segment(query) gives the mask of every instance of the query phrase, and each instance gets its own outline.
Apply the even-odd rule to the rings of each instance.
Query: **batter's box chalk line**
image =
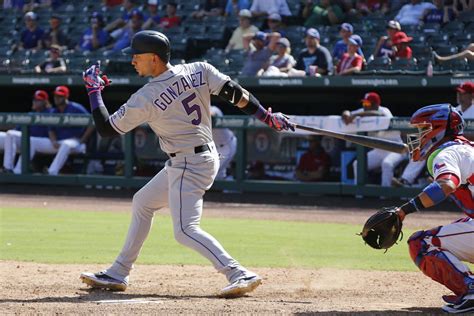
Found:
[[[115,300],[104,300],[92,301],[93,303],[102,304],[151,304],[149,303],[156,304],[160,304],[164,302],[156,299],[117,299]]]

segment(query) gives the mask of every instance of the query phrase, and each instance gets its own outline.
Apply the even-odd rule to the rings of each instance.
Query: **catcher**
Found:
[[[422,107],[412,115],[410,123],[418,129],[418,133],[408,134],[408,145],[410,149],[410,156],[413,161],[426,160],[428,169],[434,180],[431,184],[424,188],[420,194],[398,208],[385,209],[375,214],[367,221],[361,234],[365,241],[371,246],[378,249],[388,249],[397,241],[400,234],[403,221],[408,214],[416,212],[440,203],[449,196],[464,212],[467,216],[452,223],[424,231],[415,232],[408,240],[410,256],[421,271],[426,275],[450,289],[455,295],[443,296],[443,300],[447,303],[442,309],[449,313],[462,313],[474,310],[474,275],[463,261],[474,263],[474,143],[463,137],[464,121],[461,113],[449,104],[439,104]]]

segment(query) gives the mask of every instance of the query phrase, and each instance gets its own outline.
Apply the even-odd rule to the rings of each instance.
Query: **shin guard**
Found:
[[[442,284],[451,290],[458,296],[462,296],[474,290],[474,286],[472,277],[470,277],[470,270],[449,252],[442,249],[439,238],[436,236],[441,227],[433,229],[426,231],[419,231],[413,234],[408,241],[410,255],[412,259],[422,272],[434,280]]]

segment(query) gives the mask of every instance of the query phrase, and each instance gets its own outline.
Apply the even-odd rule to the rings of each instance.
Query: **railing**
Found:
[[[358,174],[357,184],[353,185],[339,182],[323,182],[305,183],[293,181],[256,180],[246,179],[246,145],[247,131],[258,128],[259,129],[266,128],[262,123],[250,117],[244,116],[228,116],[215,119],[213,123],[215,128],[232,128],[237,138],[236,168],[234,176],[236,180],[224,181],[215,181],[212,188],[237,191],[251,191],[291,193],[378,196],[394,197],[411,196],[419,192],[420,188],[406,188],[382,187],[378,185],[367,184],[366,159],[365,153],[367,149],[361,146],[357,146]],[[0,127],[11,126],[21,126],[22,136],[21,145],[22,175],[6,174],[0,174],[0,185],[15,183],[57,185],[108,185],[133,188],[137,188],[142,186],[151,178],[134,176],[134,148],[133,133],[124,134],[124,174],[119,176],[105,175],[89,175],[81,174],[52,176],[48,175],[31,173],[29,169],[30,164],[29,157],[29,125],[88,126],[93,124],[91,117],[86,115],[34,114],[30,113],[0,113]],[[409,129],[408,118],[392,118],[390,125],[390,129],[405,131]],[[474,131],[474,120],[467,120],[466,131]]]

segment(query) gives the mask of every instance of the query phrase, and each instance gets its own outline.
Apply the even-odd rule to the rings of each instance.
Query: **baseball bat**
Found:
[[[335,132],[323,129],[315,128],[302,125],[294,123],[296,128],[315,133],[316,134],[328,136],[344,140],[358,144],[367,147],[379,149],[402,154],[408,152],[408,147],[406,144],[397,142],[374,137],[352,134]]]

